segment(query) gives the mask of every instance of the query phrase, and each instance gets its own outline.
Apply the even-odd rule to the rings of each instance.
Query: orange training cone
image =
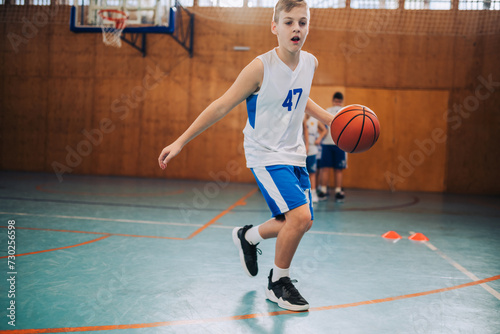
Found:
[[[397,232],[393,231],[389,231],[382,235],[383,238],[390,239],[402,239],[402,238]]]
[[[424,234],[420,233],[416,233],[408,237],[408,239],[416,241],[429,241],[429,240]]]

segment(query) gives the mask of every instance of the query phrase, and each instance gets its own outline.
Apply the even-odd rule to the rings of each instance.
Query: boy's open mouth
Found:
[[[294,36],[294,38],[293,36],[291,40],[294,42],[297,42],[301,39],[297,36]]]

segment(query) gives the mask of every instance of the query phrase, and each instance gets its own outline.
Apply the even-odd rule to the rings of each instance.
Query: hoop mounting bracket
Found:
[[[129,33],[123,32],[121,36],[121,40],[125,42],[140,52],[141,52],[143,57],[147,56],[146,55],[146,43],[147,39],[146,37],[147,33]],[[140,39],[140,44],[139,41],[139,36],[143,36]],[[130,38],[126,37],[130,34]]]

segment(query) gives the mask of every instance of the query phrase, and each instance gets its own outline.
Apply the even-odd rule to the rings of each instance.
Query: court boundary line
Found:
[[[3,332],[8,333],[31,334],[46,333],[75,332],[82,332],[112,330],[135,329],[187,325],[191,325],[232,321],[268,317],[292,314],[297,314],[297,312],[286,310],[280,311],[257,313],[213,318],[182,320],[177,320],[148,323],[113,325],[93,326],[71,327],[9,330]],[[364,301],[335,305],[310,308],[307,312],[312,312],[342,309],[361,306],[370,305],[400,300],[414,298],[475,286],[500,279],[500,275],[496,275],[491,277],[454,286],[415,293]]]
[[[32,255],[42,253],[55,251],[60,250],[73,248],[89,244],[103,240],[110,237],[112,235],[105,235],[98,238],[90,240],[80,243],[73,245],[66,246],[55,248],[38,251],[31,252],[18,254],[15,255],[16,258],[21,256]],[[10,256],[2,256],[0,259],[7,258]]]

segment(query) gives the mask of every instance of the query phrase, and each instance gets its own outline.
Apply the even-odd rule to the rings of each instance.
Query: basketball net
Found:
[[[104,45],[120,48],[121,46],[121,35],[126,26],[126,21],[128,17],[127,13],[125,12],[113,9],[99,10],[100,22],[100,26],[102,30],[103,38]]]

